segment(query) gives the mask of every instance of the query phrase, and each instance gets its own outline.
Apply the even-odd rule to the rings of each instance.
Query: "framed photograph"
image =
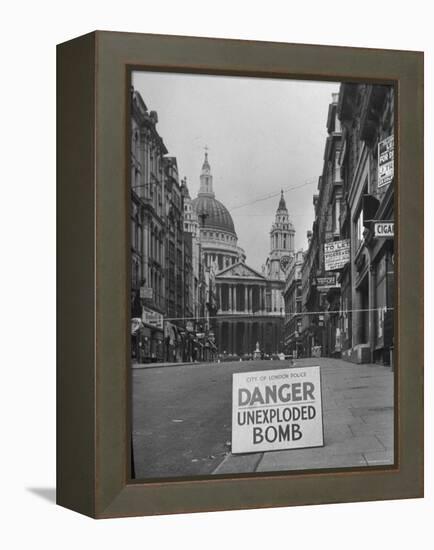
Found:
[[[57,501],[61,505],[96,518],[423,497],[423,53],[415,52],[105,32],[96,32],[58,45],[58,478]]]

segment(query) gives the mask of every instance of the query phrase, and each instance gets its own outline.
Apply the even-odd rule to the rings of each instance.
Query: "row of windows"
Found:
[[[213,232],[207,231],[203,231],[203,236],[204,238],[217,239],[226,241],[231,242],[236,242],[236,241],[235,237],[222,233]]]

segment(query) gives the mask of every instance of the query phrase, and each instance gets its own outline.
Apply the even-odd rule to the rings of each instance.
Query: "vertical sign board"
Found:
[[[324,244],[324,271],[331,271],[341,269],[350,261],[350,239],[344,239],[337,241],[332,241]]]
[[[323,446],[323,426],[320,366],[312,366],[254,372],[233,373],[232,425],[232,453],[235,454]]]
[[[383,140],[378,143],[378,187],[380,188],[386,185],[390,184],[394,176],[394,139],[393,135]]]

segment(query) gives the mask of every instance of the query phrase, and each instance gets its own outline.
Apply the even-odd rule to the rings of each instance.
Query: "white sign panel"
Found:
[[[232,454],[240,453],[259,452],[310,447],[323,446],[323,428],[320,366],[315,366],[254,372],[233,373],[232,432]]]
[[[147,287],[143,286],[140,289],[140,298],[145,299],[152,299],[153,297],[153,290],[151,287]]]
[[[336,280],[337,277],[335,273],[331,275],[326,275],[318,277],[316,279],[317,290],[320,291],[327,291],[332,288],[336,288],[341,286],[340,285]]]
[[[379,188],[389,184],[392,180],[394,175],[394,139],[393,135],[392,135],[378,143],[378,186]]]
[[[338,269],[342,269],[350,260],[350,239],[345,239],[343,240],[330,242],[324,244],[324,271],[330,271]]]
[[[142,315],[142,321],[147,324],[158,328],[161,329],[163,328],[163,315],[159,313],[149,309],[145,308],[143,308]]]
[[[375,222],[374,227],[374,233],[375,237],[394,237],[394,222]]]

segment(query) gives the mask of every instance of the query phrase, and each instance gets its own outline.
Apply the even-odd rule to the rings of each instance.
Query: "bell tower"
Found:
[[[272,279],[284,280],[286,276],[285,273],[289,265],[291,259],[294,254],[294,249],[295,229],[290,221],[283,191],[282,189],[280,199],[276,213],[274,222],[271,228],[270,235],[270,253],[267,262],[267,267],[268,277]]]

